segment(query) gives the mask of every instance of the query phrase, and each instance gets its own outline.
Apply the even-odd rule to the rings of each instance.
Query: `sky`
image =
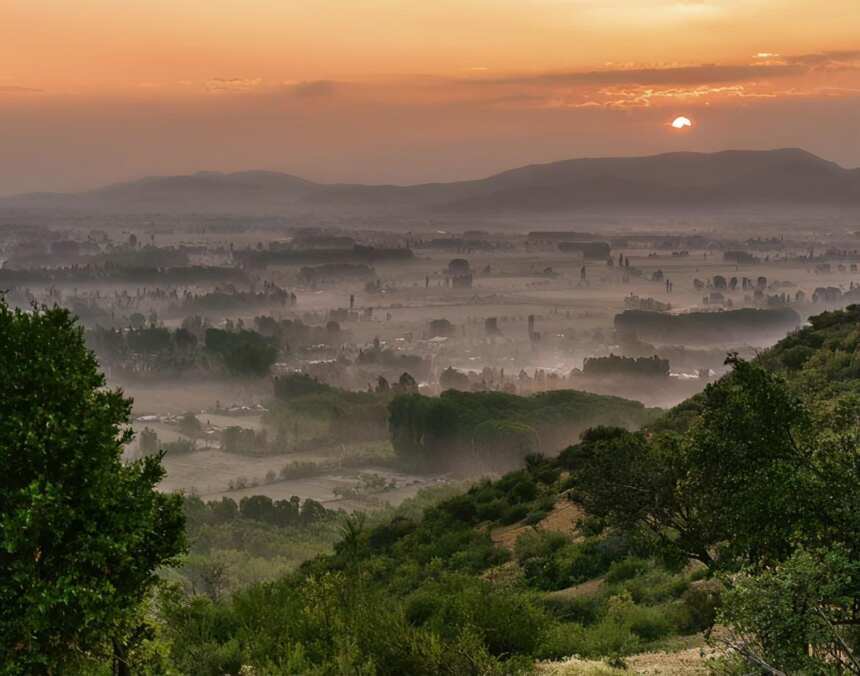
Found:
[[[800,147],[849,167],[860,166],[860,0],[3,0],[0,22],[0,193],[80,190],[147,175],[270,168],[324,181],[408,183],[478,177],[523,164],[586,156],[635,155],[683,150]],[[676,131],[670,123],[678,115],[690,117],[694,126]]]

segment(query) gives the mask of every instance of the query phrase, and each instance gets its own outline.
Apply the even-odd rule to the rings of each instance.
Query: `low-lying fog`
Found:
[[[233,218],[52,217],[40,225],[37,214],[9,215],[0,230],[0,281],[11,304],[60,303],[77,314],[110,382],[133,397],[136,438],[127,456],[166,450],[164,489],[192,491],[208,499],[263,494],[276,498],[299,496],[349,510],[402,501],[423,487],[506,469],[528,452],[557,453],[587,426],[604,422],[636,426],[648,421],[654,407],[669,407],[700,391],[723,372],[726,352],[752,356],[801,324],[809,315],[855,302],[860,296],[858,240],[849,223],[839,222],[709,226],[690,223],[583,225],[521,223],[515,235],[510,223],[415,223],[392,230],[375,223],[313,226]],[[570,389],[622,398],[557,396],[523,400],[517,398]],[[501,395],[434,399],[447,390]]]

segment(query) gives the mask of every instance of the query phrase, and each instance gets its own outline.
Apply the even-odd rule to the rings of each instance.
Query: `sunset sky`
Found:
[[[5,0],[0,11],[0,195],[35,190],[77,190],[145,175],[203,170],[278,169],[317,179],[396,183],[476,177],[517,165],[580,156],[641,154],[686,149],[801,147],[849,166],[860,166],[860,0],[150,0]],[[670,123],[679,114],[691,118],[694,127],[675,131]]]

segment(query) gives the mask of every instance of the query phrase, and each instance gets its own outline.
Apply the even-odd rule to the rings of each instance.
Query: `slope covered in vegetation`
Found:
[[[256,586],[222,601],[174,598],[163,606],[171,659],[178,669],[206,673],[236,673],[246,664],[262,673],[507,673],[530,669],[535,660],[576,656],[621,659],[642,650],[687,645],[716,622],[722,625],[715,642],[733,659],[784,671],[856,671],[857,601],[860,596],[860,459],[858,445],[856,346],[860,345],[860,307],[841,312],[822,315],[751,363],[732,358],[732,373],[642,432],[606,427],[594,428],[554,460],[529,455],[526,466],[495,481],[484,481],[414,518],[400,517],[370,528],[357,517],[347,521],[334,554],[307,563],[297,572],[272,584]],[[563,529],[542,527],[570,499],[585,508],[585,517]],[[493,534],[510,523],[519,533],[512,547],[494,542]]]

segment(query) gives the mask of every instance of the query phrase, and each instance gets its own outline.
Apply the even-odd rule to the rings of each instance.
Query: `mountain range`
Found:
[[[397,214],[428,213],[441,215],[492,216],[535,213],[548,214],[598,208],[675,208],[762,205],[860,206],[860,169],[847,169],[798,148],[765,151],[681,152],[642,157],[582,158],[521,167],[476,180],[410,185],[373,185],[315,182],[282,172],[250,171],[232,173],[200,172],[188,175],[150,177],[78,193],[32,193],[0,199],[0,207],[93,210],[115,212],[175,212],[252,214],[303,213],[332,210]]]

